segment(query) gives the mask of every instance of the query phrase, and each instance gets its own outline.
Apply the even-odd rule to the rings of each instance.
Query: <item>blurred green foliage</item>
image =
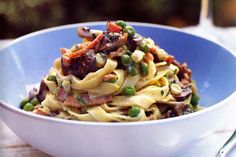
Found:
[[[200,6],[200,0],[0,0],[0,38],[14,38],[30,32],[54,26],[66,24],[90,21],[112,20],[123,19],[121,20],[155,23],[180,27],[191,25],[195,25],[198,23]],[[218,0],[218,5],[222,5],[220,0]],[[227,2],[231,0],[223,0]]]
[[[0,0],[0,38],[14,38],[25,34],[34,31],[41,29],[59,25],[82,22],[89,21],[112,20],[122,19],[130,21],[149,22],[169,25],[180,26],[178,27],[196,24],[198,20],[199,8],[200,4],[199,0],[134,0],[113,0],[115,1],[107,0]]]

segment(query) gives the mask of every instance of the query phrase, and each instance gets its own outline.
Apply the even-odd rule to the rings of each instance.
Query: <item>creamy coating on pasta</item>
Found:
[[[52,67],[47,75],[41,81],[39,90],[34,89],[30,92],[29,97],[20,103],[20,107],[24,110],[32,112],[41,115],[71,120],[105,122],[124,122],[139,121],[156,120],[184,115],[199,110],[197,91],[194,81],[191,79],[192,71],[188,68],[186,63],[180,64],[174,57],[170,55],[163,49],[158,46],[151,38],[142,36],[136,32],[134,28],[121,20],[114,22],[107,22],[106,31],[94,30],[87,27],[77,28],[77,35],[83,39],[82,42],[74,45],[70,49],[64,48],[59,49],[62,57],[55,59]]]

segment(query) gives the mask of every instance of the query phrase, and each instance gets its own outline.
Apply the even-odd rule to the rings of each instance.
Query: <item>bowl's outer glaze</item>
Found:
[[[4,105],[0,105],[0,116],[5,123],[21,138],[36,148],[48,154],[59,157],[99,157],[128,157],[132,156],[143,157],[171,157],[176,156],[184,151],[191,148],[191,143],[201,139],[223,126],[222,123],[229,124],[226,118],[233,118],[225,115],[235,115],[235,111],[232,112],[234,105],[236,93],[217,107],[194,114],[166,120],[137,123],[127,123],[121,124],[115,123],[95,123],[65,121],[34,115],[29,113],[21,112],[10,109]]]
[[[222,124],[227,123],[225,117],[233,111],[234,104],[232,103],[236,100],[235,87],[236,73],[233,72],[236,67],[236,61],[235,56],[222,47],[210,41],[184,33],[175,29],[154,25],[147,24],[131,23],[139,33],[152,39],[169,53],[175,56],[181,62],[187,62],[193,73],[193,77],[196,81],[201,99],[201,104],[206,107],[213,106],[203,111],[180,117],[157,121],[137,123],[90,123],[73,121],[67,121],[38,116],[18,110],[18,105],[21,99],[27,95],[25,85],[38,83],[51,67],[54,59],[60,56],[59,47],[69,47],[81,41],[75,34],[77,26],[89,26],[96,29],[105,29],[104,23],[85,23],[83,24],[71,25],[34,33],[16,40],[13,44],[0,51],[0,101],[0,116],[11,129],[24,140],[35,147],[49,154],[56,156],[163,156],[171,156],[184,150],[186,145],[219,128]]]

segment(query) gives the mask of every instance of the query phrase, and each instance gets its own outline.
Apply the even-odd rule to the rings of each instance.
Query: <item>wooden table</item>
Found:
[[[50,156],[34,148],[28,144],[26,143],[16,135],[3,123],[1,119],[0,120],[0,157],[50,157]],[[0,40],[0,48],[5,46],[11,42],[13,40]]]
[[[0,119],[0,157],[50,157],[44,153],[41,152],[27,144],[12,132]]]
[[[34,148],[27,144],[17,136],[0,120],[0,157],[49,157],[48,155]],[[191,149],[189,148],[187,149],[188,151],[182,154],[181,157],[213,157],[219,149],[225,142],[232,133],[235,126],[233,126],[233,128],[223,131],[215,133],[195,143],[191,145]],[[232,36],[233,32],[235,35],[233,39],[236,39],[236,28],[228,30],[228,35]],[[0,48],[6,45],[7,44],[12,40],[0,40]],[[230,47],[236,52],[236,44],[231,43]],[[236,155],[236,149],[232,151],[234,152],[229,155],[229,157],[235,157]],[[236,120],[236,118],[232,120],[232,124],[234,124]],[[227,33],[226,29],[225,29],[221,32]],[[190,31],[191,33],[191,28]],[[231,41],[234,42],[233,40]]]

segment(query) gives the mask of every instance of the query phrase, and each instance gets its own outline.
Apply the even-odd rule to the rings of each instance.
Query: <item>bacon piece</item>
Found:
[[[120,27],[120,26],[115,24],[115,23],[108,21],[107,24],[107,31],[110,32],[115,32],[119,33],[122,29],[122,27]]]
[[[184,115],[184,114],[194,112],[189,108],[188,104],[186,104],[182,103],[178,105],[174,105],[172,110],[174,111],[174,112],[177,116]]]
[[[173,103],[169,102],[161,102],[156,104],[162,113],[162,118],[167,118],[179,116],[189,113],[190,113],[194,112],[189,108],[189,105],[182,102],[177,102]]]
[[[96,65],[96,56],[93,50],[90,50],[84,54],[80,57],[79,58],[71,59],[70,65],[66,66],[65,65],[62,60],[61,64],[61,68],[63,73],[63,75],[67,75],[71,74],[77,77],[78,78],[83,79],[88,73],[93,72],[99,69],[98,68]]]
[[[112,97],[113,96],[109,95],[102,96],[91,98],[90,99],[88,94],[81,94],[81,98],[83,99],[83,102],[82,102],[78,100],[73,96],[68,96],[64,102],[63,105],[69,107],[81,108],[82,107],[85,105],[89,106],[93,106],[100,105],[105,103],[110,102],[112,101]]]
[[[154,60],[154,57],[152,53],[148,52],[149,53],[145,53],[145,57],[152,61]]]
[[[67,53],[63,55],[62,60],[63,58],[63,63],[67,63],[64,65],[69,65],[71,60],[71,59],[80,57],[81,56],[89,50],[94,48],[95,46],[99,44],[99,42],[103,39],[104,35],[105,34],[99,34],[96,38],[85,47],[81,49],[78,50],[78,51],[71,53]]]
[[[119,47],[117,51],[113,51],[107,56],[112,59],[114,59],[112,58],[123,56],[121,55],[125,53],[125,49],[122,47],[120,47],[120,49]]]
[[[57,99],[61,101],[63,101],[67,98],[67,94],[64,89],[65,88],[60,87],[57,93]]]
[[[97,97],[90,99],[90,101],[88,105],[91,106],[99,105],[109,102],[111,102],[113,99],[111,95],[107,95],[103,96]]]
[[[49,116],[50,114],[46,112],[45,112],[40,108],[37,109],[33,111],[33,112],[37,114],[45,116]]]
[[[156,51],[156,46],[155,48],[154,46],[150,48],[150,52],[152,53],[156,53],[157,49]]]
[[[107,82],[110,81],[118,79],[116,78],[118,77],[114,74],[108,74],[104,76],[103,75],[103,79],[102,77],[103,81]]]
[[[168,56],[164,58],[164,62],[165,61],[169,64],[170,64],[174,61],[174,57],[170,55],[168,55]]]
[[[78,101],[77,100],[74,96],[68,96],[64,102],[63,105],[69,107],[70,107],[80,108],[84,105],[82,104]]]

